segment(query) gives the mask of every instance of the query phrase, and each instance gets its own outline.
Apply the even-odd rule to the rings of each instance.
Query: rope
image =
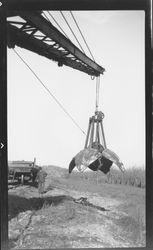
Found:
[[[79,27],[79,26],[71,10],[70,12],[72,17],[78,29],[79,30],[82,37],[86,45],[91,56],[94,61],[95,61],[95,60],[92,53],[91,52],[91,51],[82,33],[80,28]]]
[[[85,53],[82,47],[74,33],[66,19],[63,13],[62,12],[61,10],[60,12],[61,14],[68,26],[72,33],[79,45],[81,49],[84,53],[85,55]]]
[[[42,81],[32,69],[19,54],[15,49],[13,49],[16,54],[29,69],[41,84],[46,90],[50,95],[56,102],[67,115],[71,120],[81,131],[84,135],[86,135],[85,133],[77,123],[72,117],[66,110],[63,106],[51,92],[45,85]]]
[[[43,14],[49,22],[50,22],[50,21],[46,14],[45,13],[44,11]]]
[[[100,76],[96,77],[96,113],[98,111],[99,101],[99,96],[100,82]]]
[[[66,33],[64,31],[61,27],[53,16],[49,11],[47,11],[48,13],[57,25],[66,37],[70,40]]]

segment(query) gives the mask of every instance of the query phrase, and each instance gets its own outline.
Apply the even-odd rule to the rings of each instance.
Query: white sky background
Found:
[[[107,147],[116,153],[121,159],[126,167],[137,166],[141,166],[145,164],[145,89],[144,30],[144,11],[72,11],[84,35],[97,63],[107,70],[101,78],[99,105],[99,110],[103,111],[105,115],[104,122],[103,121]],[[8,49],[8,140],[8,160],[33,160],[35,156],[38,164],[56,165],[67,168],[73,156],[84,148],[85,140],[85,136],[62,110],[46,91],[23,63],[17,56],[12,49]],[[86,133],[90,116],[94,115],[95,107],[95,100],[96,80],[91,80],[90,76],[84,73],[66,66],[58,67],[56,63],[46,58],[26,50],[16,47],[16,50],[32,68],[39,77],[75,120]],[[74,43],[74,39],[59,12],[55,11],[51,12]],[[85,50],[86,48],[82,40],[68,11],[64,13]]]

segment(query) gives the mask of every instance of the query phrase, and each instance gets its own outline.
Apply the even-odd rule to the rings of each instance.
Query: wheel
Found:
[[[24,175],[21,175],[21,183],[23,186],[24,182]]]

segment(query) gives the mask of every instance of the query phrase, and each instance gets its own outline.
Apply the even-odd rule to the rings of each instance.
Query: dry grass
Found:
[[[13,244],[19,249],[72,248],[89,247],[93,248],[114,247],[141,247],[145,246],[145,189],[136,187],[129,185],[124,185],[108,184],[106,181],[108,177],[101,173],[89,172],[82,174],[74,171],[71,175],[68,174],[66,169],[62,169],[57,167],[45,167],[48,174],[46,184],[46,189],[50,195],[42,199],[30,196],[34,189],[22,189],[15,193],[17,194],[9,193],[9,206],[10,224],[15,217],[14,223],[19,223],[18,218],[21,218],[22,212],[31,211],[33,215],[30,224],[28,224],[28,228],[23,229],[22,237]],[[92,201],[95,200],[99,200],[104,208],[110,208],[102,213],[95,208],[75,203],[72,198],[74,193],[81,195],[79,196],[90,197]],[[58,190],[63,190],[63,194],[58,194]],[[113,174],[117,174],[119,172],[113,172]],[[27,192],[29,190],[29,198]]]
[[[133,167],[128,169],[123,173],[122,174],[119,170],[113,169],[111,170],[112,180],[113,178],[115,183],[116,182],[120,184],[130,185],[135,186],[140,188],[144,188],[145,186],[145,169],[142,167]]]
[[[129,185],[141,188],[145,188],[145,169],[142,167],[133,167],[128,169],[123,173],[119,170],[113,167],[112,167],[110,172],[106,175],[101,172],[102,171],[94,172],[90,171],[86,171],[82,174],[81,172],[81,174],[76,171],[73,172],[73,175],[77,178],[79,178],[83,180],[89,180],[90,182],[99,183],[119,184],[125,185]],[[65,178],[68,178],[68,174],[65,174]]]

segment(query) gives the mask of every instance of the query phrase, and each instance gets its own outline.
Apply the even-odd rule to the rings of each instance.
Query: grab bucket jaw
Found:
[[[89,124],[84,149],[79,152],[71,161],[69,165],[69,173],[71,173],[74,168],[77,167],[77,169],[81,172],[83,172],[88,168],[94,171],[100,170],[106,174],[106,173],[110,171],[110,167],[111,167],[113,163],[118,166],[121,171],[124,172],[124,167],[118,156],[112,151],[106,148],[106,143],[104,134],[103,125],[102,121],[104,117],[104,114],[100,111],[96,111],[94,116],[90,117],[89,120]]]

